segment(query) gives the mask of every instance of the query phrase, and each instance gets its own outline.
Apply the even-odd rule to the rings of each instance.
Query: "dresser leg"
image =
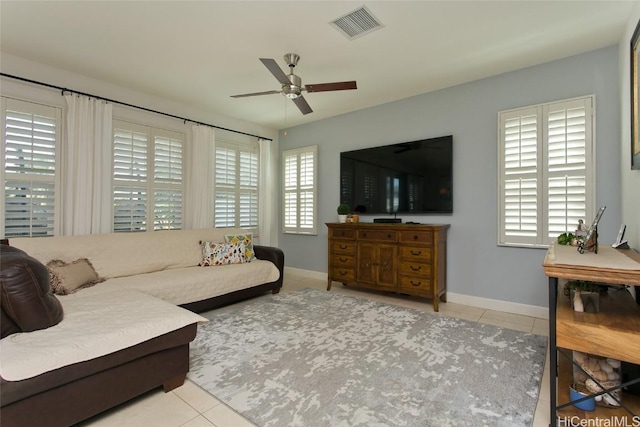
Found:
[[[328,279],[327,291],[329,291],[331,288],[332,284],[332,280],[330,279]]]

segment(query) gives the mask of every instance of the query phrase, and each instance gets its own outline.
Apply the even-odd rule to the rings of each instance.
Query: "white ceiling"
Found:
[[[0,48],[4,52],[198,107],[214,113],[249,121],[280,129],[345,113],[612,45],[619,43],[634,1],[211,1],[2,1],[0,5]],[[303,94],[314,111],[304,117],[291,101],[279,94],[233,99],[230,95],[280,89],[280,85],[258,58],[273,58],[287,71],[282,56],[288,52],[297,53],[302,57],[295,71],[303,80],[303,84],[357,80],[358,90]],[[350,41],[328,23],[365,4],[385,27]]]

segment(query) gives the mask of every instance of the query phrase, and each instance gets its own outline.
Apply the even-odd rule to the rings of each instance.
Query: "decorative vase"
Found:
[[[347,215],[338,215],[339,221],[341,223],[346,223],[347,217]]]
[[[572,300],[574,311],[579,312],[583,312],[584,310],[584,306],[581,297],[581,291],[579,290],[572,290]]]

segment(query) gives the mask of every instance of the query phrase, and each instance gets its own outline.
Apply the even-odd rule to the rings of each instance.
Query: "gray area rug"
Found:
[[[190,379],[261,427],[416,426],[452,427],[469,426],[532,426],[545,357],[547,338],[526,333],[317,290],[305,289],[289,293],[261,297],[246,304],[203,313],[211,321],[199,327],[197,337],[191,345],[191,364]]]

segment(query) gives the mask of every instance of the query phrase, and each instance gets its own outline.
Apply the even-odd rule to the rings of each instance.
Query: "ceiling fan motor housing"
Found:
[[[301,92],[302,82],[300,77],[294,74],[289,74],[287,76],[291,84],[282,84],[282,92],[284,96],[290,99],[295,99],[301,96]]]

